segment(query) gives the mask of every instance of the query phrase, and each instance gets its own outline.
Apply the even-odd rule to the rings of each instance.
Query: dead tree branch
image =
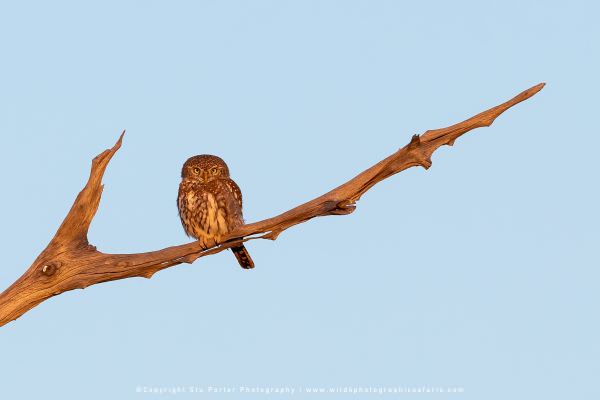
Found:
[[[63,292],[113,280],[135,277],[149,278],[158,271],[182,263],[192,263],[198,258],[222,251],[242,241],[260,238],[275,240],[282,231],[318,216],[351,214],[355,209],[355,204],[366,191],[382,180],[413,166],[431,167],[431,154],[442,145],[452,145],[458,137],[473,129],[490,125],[501,114],[512,106],[533,96],[544,87],[543,82],[526,90],[510,100],[459,123],[446,128],[427,131],[421,135],[414,135],[410,143],[342,185],[321,196],[274,217],[242,226],[231,233],[221,245],[206,249],[195,242],[144,253],[132,254],[104,254],[88,243],[87,235],[90,224],[98,208],[103,190],[102,179],[108,163],[121,146],[123,133],[111,149],[106,150],[93,159],[90,175],[86,185],[77,197],[71,209],[51,241],[23,275],[0,295],[0,326],[16,319],[40,303]]]

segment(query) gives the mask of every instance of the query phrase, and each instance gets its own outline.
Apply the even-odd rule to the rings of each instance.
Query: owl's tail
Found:
[[[245,269],[250,269],[254,268],[254,263],[250,255],[244,245],[240,245],[242,246],[232,247],[231,249],[241,267]]]

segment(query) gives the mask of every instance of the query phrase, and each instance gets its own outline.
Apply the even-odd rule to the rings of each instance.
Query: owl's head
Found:
[[[216,179],[225,178],[229,178],[229,170],[225,162],[219,157],[212,155],[198,155],[190,158],[184,163],[182,170],[182,178],[189,180],[196,180],[202,183],[206,183]]]

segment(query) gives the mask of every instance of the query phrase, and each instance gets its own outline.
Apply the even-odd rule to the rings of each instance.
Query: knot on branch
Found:
[[[412,155],[416,163],[421,166],[426,170],[430,168],[432,164],[431,158],[429,153],[424,149],[424,145],[421,139],[420,135],[416,134],[412,136],[410,143],[406,147],[407,151]]]
[[[61,264],[60,262],[56,261],[55,262],[51,262],[45,263],[40,267],[40,271],[43,275],[47,276],[51,276],[55,274],[60,266]]]
[[[350,214],[355,211],[356,207],[355,202],[352,200],[344,200],[342,201],[337,203],[335,209],[333,209],[331,213],[335,215],[346,215]]]

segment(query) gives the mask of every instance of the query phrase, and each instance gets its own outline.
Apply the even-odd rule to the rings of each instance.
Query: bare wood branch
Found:
[[[52,240],[22,276],[0,295],[0,326],[19,317],[43,301],[63,292],[113,280],[135,277],[150,277],[159,270],[183,263],[191,263],[200,257],[217,253],[244,241],[260,238],[275,240],[282,231],[319,216],[351,214],[355,209],[355,204],[366,191],[382,180],[413,166],[431,167],[431,154],[442,145],[452,145],[458,137],[473,129],[490,125],[501,114],[512,106],[533,96],[545,85],[541,83],[524,91],[512,99],[455,125],[445,128],[427,131],[421,135],[414,135],[410,143],[342,185],[321,196],[274,217],[242,226],[229,234],[221,245],[206,249],[196,242],[181,245],[150,252],[134,254],[104,254],[88,243],[87,235],[90,224],[98,208],[103,188],[102,179],[108,163],[121,146],[124,132],[113,147],[103,152],[93,159],[89,180],[77,197],[71,209]]]

